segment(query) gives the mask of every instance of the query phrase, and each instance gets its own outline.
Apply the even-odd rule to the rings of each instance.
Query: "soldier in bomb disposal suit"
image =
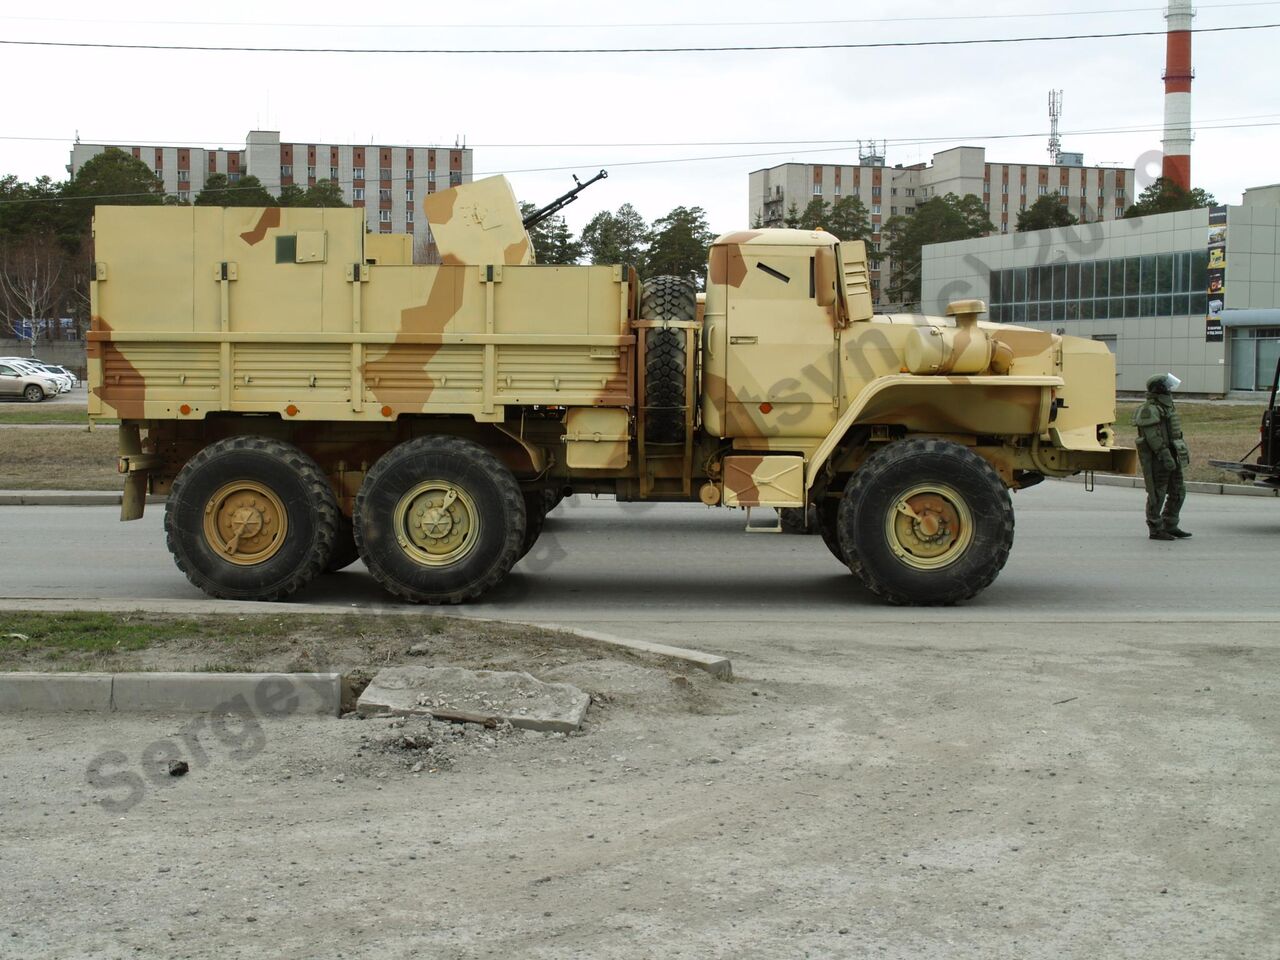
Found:
[[[1186,495],[1184,469],[1189,463],[1189,450],[1183,438],[1181,421],[1172,398],[1172,391],[1182,382],[1170,373],[1152,376],[1146,381],[1147,394],[1144,402],[1133,415],[1132,423],[1138,429],[1137,446],[1147,494],[1146,517],[1150,539],[1165,541],[1189,538],[1193,535],[1179,528],[1179,514]]]

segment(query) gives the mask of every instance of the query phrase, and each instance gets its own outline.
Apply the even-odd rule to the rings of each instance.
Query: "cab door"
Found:
[[[836,423],[835,392],[838,388],[836,323],[837,309],[830,296],[819,297],[819,254],[833,255],[830,247],[820,251],[812,245],[748,244],[739,247],[743,278],[727,292],[726,435],[732,437],[824,437]]]

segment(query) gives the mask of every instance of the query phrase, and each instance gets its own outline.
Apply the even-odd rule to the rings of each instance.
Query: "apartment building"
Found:
[[[73,175],[91,158],[111,146],[132,154],[152,168],[168,193],[187,203],[195,198],[213,173],[223,173],[233,185],[246,175],[254,175],[273,196],[280,196],[281,188],[292,183],[304,189],[324,179],[336,179],[348,204],[366,209],[366,222],[372,232],[412,234],[425,250],[431,242],[428,227],[418,208],[420,199],[431,192],[472,180],[472,151],[465,147],[425,147],[282,142],[279,131],[250,131],[243,149],[75,143],[67,170]]]
[[[817,164],[787,163],[749,173],[749,223],[770,227],[782,226],[792,205],[801,212],[815,196],[831,203],[850,195],[859,197],[871,215],[872,297],[879,306],[890,306],[883,294],[889,275],[889,263],[879,256],[882,225],[895,215],[910,215],[924,200],[948,194],[979,196],[987,207],[991,222],[999,233],[1015,232],[1018,213],[1035,203],[1040,196],[1056,194],[1069,211],[1083,222],[1116,220],[1135,199],[1135,172],[1132,168],[1085,166],[1081,153],[1063,153],[1058,164],[988,163],[984,147],[960,146],[936,153],[929,163],[887,166],[882,153],[861,153],[858,164]]]

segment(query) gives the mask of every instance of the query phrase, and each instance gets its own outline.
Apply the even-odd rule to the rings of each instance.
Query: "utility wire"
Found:
[[[1066,10],[1023,13],[999,13],[976,15],[913,16],[773,21],[687,21],[616,23],[389,23],[343,23],[247,21],[147,20],[134,20],[16,16],[0,17],[0,21],[67,24],[102,23],[124,26],[179,26],[320,29],[403,29],[466,30],[549,29],[556,30],[579,29],[598,30],[621,29],[832,26],[895,23],[918,23],[1010,19],[1033,19],[1161,12],[1165,7],[1150,6],[1086,10]],[[1244,8],[1280,5],[1280,0],[1255,0],[1251,2],[1199,4],[1197,10]]]
[[[656,54],[846,50],[994,45],[1166,36],[1165,30],[1119,32],[1026,37],[836,43],[656,47],[477,48],[370,48],[261,46],[119,43],[19,40],[0,40],[0,45],[84,49],[260,53],[418,55],[564,55],[587,54]],[[1280,23],[1268,23],[1191,29],[1190,33],[1203,34],[1276,29]]]
[[[603,167],[616,168],[670,165],[783,156],[806,156],[833,152],[844,147],[836,145],[825,145],[810,149],[663,158],[625,161],[595,161],[553,166],[473,172],[473,180],[489,176],[561,172]],[[0,206],[33,203],[55,203],[132,198],[155,195],[174,195],[143,192],[93,195],[66,197],[36,197],[0,200]],[[897,142],[897,146],[925,145],[962,139],[978,140],[1023,139],[1044,136],[1040,133],[991,135],[986,137],[958,138]],[[1267,128],[1280,126],[1280,120],[1266,123],[1242,123],[1198,124],[1193,128],[1197,131]],[[1163,131],[1163,126],[1116,128],[1066,133],[1062,136],[1079,136],[1155,132]],[[218,193],[256,190],[261,188],[229,186],[216,188]],[[394,177],[389,182],[394,186],[414,182],[405,177]],[[368,193],[381,188],[377,186],[366,186],[366,199],[372,199]],[[366,184],[382,184],[381,178],[366,180]],[[1008,166],[1050,166],[1046,164],[1012,164]],[[857,141],[850,141],[846,146],[853,147]],[[992,166],[1007,165],[993,161]]]
[[[1024,133],[949,135],[930,137],[874,137],[825,139],[813,138],[798,138],[766,140],[688,141],[620,141],[541,143],[475,143],[465,147],[436,144],[393,144],[395,149],[476,150],[515,149],[594,149],[757,146],[824,146],[832,148],[853,147],[869,141],[895,146],[915,146],[935,143],[971,140],[975,141],[1043,137],[1045,132],[1040,130]],[[202,146],[202,142],[170,139],[154,140],[140,140],[123,137],[96,138],[81,137],[74,142],[80,144],[110,146],[118,145],[137,146],[189,147],[211,151],[227,149]],[[1062,137],[1119,133],[1152,132],[1164,126],[1136,126],[1098,127],[1061,131]],[[1249,120],[1264,120],[1280,118],[1280,112],[1219,118],[1209,118],[1195,122],[1195,129],[1215,129],[1214,125]],[[42,137],[11,135],[0,135],[0,141],[67,143],[70,137]],[[239,148],[232,148],[227,152],[241,152]],[[285,141],[283,145],[290,145],[298,141]],[[327,147],[335,145],[323,143],[315,145]]]

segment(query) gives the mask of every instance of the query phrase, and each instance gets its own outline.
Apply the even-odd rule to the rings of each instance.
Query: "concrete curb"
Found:
[[[1188,493],[1273,498],[1280,496],[1280,491],[1269,487],[1258,487],[1237,484],[1198,482],[1187,482],[1186,486]],[[1144,483],[1141,477],[1098,475],[1092,480],[1096,485],[1144,489]],[[1050,478],[1072,483],[1084,483],[1085,479],[1080,474],[1071,477],[1061,478]]]
[[[285,602],[271,603],[223,600],[160,600],[24,598],[0,598],[0,610],[67,612],[86,610],[117,613],[146,612],[197,615],[209,613],[263,615],[339,615],[416,617],[425,615],[475,622],[486,622],[533,627],[561,632],[596,643],[677,660],[721,679],[733,679],[732,663],[728,658],[692,649],[625,638],[610,634],[553,623],[439,612],[432,610],[425,614],[414,605],[361,607],[326,604],[303,605]]]
[[[0,506],[101,506],[120,505],[122,501],[121,492],[101,491],[21,491],[5,490],[0,492]],[[166,496],[148,495],[146,499],[147,504],[164,503]]]
[[[0,713],[39,711],[47,712],[58,711],[70,712],[77,711],[110,712],[112,708],[112,694],[113,678],[111,674],[97,673],[56,673],[17,672],[0,675]]]
[[[89,674],[16,672],[0,674],[0,713],[70,711],[141,713],[208,713],[274,717],[294,715],[339,716],[342,698],[342,675],[335,673],[149,673]]]
[[[601,644],[673,659],[707,672],[718,679],[730,680],[733,676],[731,661],[727,658],[690,649],[643,641],[633,640],[595,631],[586,630],[553,623],[539,623],[524,621],[499,621],[509,623],[516,622],[544,629],[553,630],[566,633]]]

